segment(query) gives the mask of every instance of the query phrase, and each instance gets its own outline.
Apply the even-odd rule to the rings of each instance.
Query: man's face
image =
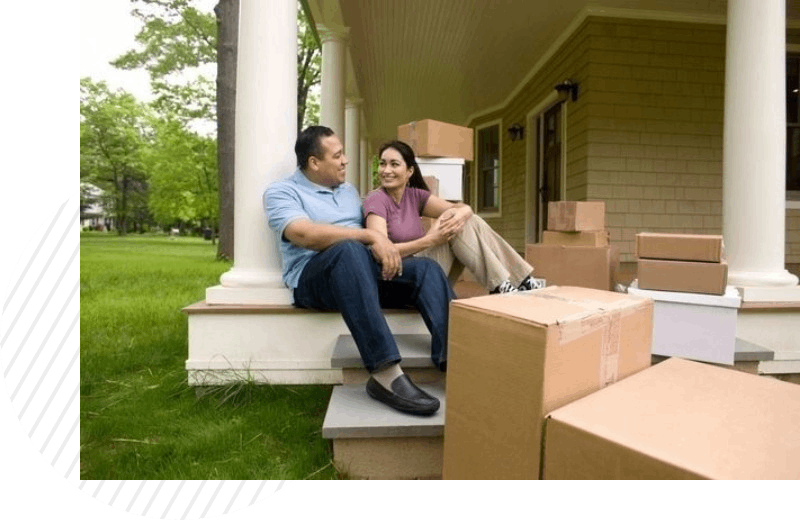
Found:
[[[309,160],[309,166],[310,180],[320,185],[332,188],[337,187],[345,181],[346,169],[348,162],[341,143],[337,136],[333,135],[322,138],[321,145],[323,151],[321,158],[312,156]]]

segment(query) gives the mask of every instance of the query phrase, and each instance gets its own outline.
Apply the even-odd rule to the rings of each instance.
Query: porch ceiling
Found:
[[[307,0],[316,23],[330,22],[350,28],[350,53],[355,83],[349,82],[349,94],[362,97],[368,137],[375,144],[395,137],[397,126],[413,120],[430,118],[464,125],[472,116],[502,103],[545,54],[553,43],[584,8],[631,9],[666,12],[697,17],[724,17],[727,9],[725,0],[435,0]],[[798,19],[800,0],[787,0],[787,18]]]

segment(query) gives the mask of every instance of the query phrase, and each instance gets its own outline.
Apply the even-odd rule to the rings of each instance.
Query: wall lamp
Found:
[[[508,134],[511,141],[515,141],[523,139],[524,135],[524,128],[520,123],[516,123],[508,128]]]
[[[554,86],[555,90],[561,93],[571,93],[572,101],[577,101],[578,97],[578,91],[579,87],[578,83],[572,80],[568,79]]]

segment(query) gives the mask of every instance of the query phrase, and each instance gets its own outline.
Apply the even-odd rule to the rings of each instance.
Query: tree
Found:
[[[159,118],[152,121],[153,132],[152,143],[143,155],[143,162],[150,173],[148,205],[153,216],[160,223],[170,225],[180,222],[198,224],[204,227],[215,228],[219,216],[218,179],[216,163],[216,147],[213,138],[200,136],[186,127],[185,123],[176,118]]]
[[[126,234],[131,226],[140,227],[147,219],[147,177],[142,161],[142,155],[148,130],[146,122],[147,109],[130,94],[123,91],[111,92],[104,82],[95,83],[89,78],[82,78],[80,84],[81,91],[80,108],[80,170],[81,180],[92,184],[103,190],[100,200],[107,212],[115,218],[118,234]]]
[[[320,83],[321,77],[321,51],[317,34],[307,20],[311,19],[305,11],[305,7],[301,4],[298,9],[297,24],[298,28],[297,37],[298,43],[297,66],[297,133],[310,124],[319,124],[319,104],[317,96],[313,95],[312,88]]]

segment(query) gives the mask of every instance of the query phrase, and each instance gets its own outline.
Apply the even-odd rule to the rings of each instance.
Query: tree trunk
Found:
[[[220,0],[214,9],[217,19],[218,34],[217,43],[217,130],[219,181],[219,197],[220,207],[219,240],[217,252],[218,258],[234,259],[234,184],[235,116],[237,56],[239,13],[239,0]]]

